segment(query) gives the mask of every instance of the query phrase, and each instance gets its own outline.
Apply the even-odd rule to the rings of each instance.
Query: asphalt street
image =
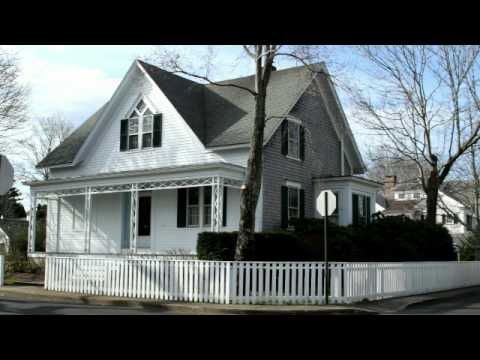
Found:
[[[480,315],[480,290],[471,294],[458,296],[451,298],[431,301],[421,304],[414,305],[397,314],[410,315]]]
[[[155,308],[156,309],[133,308],[129,307],[107,306],[103,306],[83,305],[55,303],[28,301],[6,300],[0,300],[0,315],[175,315],[188,314],[184,312],[167,311]]]

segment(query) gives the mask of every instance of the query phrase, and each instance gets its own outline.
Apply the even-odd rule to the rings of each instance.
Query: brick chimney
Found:
[[[397,179],[395,175],[391,175],[389,176],[385,176],[384,181],[384,197],[387,198],[393,198],[393,190],[396,184]]]

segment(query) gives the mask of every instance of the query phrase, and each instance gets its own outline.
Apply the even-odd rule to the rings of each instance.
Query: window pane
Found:
[[[203,188],[204,194],[204,201],[203,199],[204,207],[204,217],[203,221],[204,225],[210,225],[211,223],[211,208],[212,188],[210,187],[205,187]]]
[[[138,147],[138,135],[133,135],[129,136],[129,149],[137,149]]]
[[[144,148],[148,147],[152,147],[152,134],[150,133],[146,134],[143,134],[142,139],[142,147]]]
[[[298,209],[290,208],[289,209],[289,218],[297,218],[299,217],[298,213]]]
[[[143,116],[143,125],[142,129],[144,133],[152,132],[153,130],[153,116]]]
[[[204,205],[204,225],[210,225],[211,223],[211,207],[208,203],[208,205]]]
[[[147,115],[153,115],[153,113],[149,110],[151,109],[146,108],[148,109],[144,112],[144,116]]]
[[[144,102],[142,101],[144,100],[140,100],[140,101],[137,105],[136,107],[137,109],[140,113],[144,110],[146,106]]]
[[[133,118],[129,119],[129,134],[137,134],[138,132],[138,118]]]
[[[294,188],[288,188],[289,190],[289,207],[293,207],[298,208],[298,189]]]
[[[134,118],[137,117],[137,113],[135,110],[131,113],[130,118]]]
[[[151,196],[143,196],[139,198],[139,203],[138,226],[138,236],[150,236],[151,214]]]
[[[188,205],[198,205],[199,203],[199,188],[197,187],[193,188],[189,188],[188,191]]]
[[[187,220],[187,225],[192,226],[198,226],[199,224],[199,209],[198,205],[196,206],[188,206],[187,209],[187,215],[188,213]]]

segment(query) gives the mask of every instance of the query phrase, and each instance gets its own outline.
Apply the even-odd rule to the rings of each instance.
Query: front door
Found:
[[[137,222],[138,220],[137,235],[137,249],[151,249],[151,236],[152,228],[151,230],[152,208],[152,196],[151,192],[140,192],[138,199],[138,215]]]

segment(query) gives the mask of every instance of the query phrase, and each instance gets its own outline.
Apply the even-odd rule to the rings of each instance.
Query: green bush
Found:
[[[247,260],[254,261],[289,261],[300,260],[298,251],[294,251],[299,248],[297,244],[298,238],[295,234],[284,232],[266,232],[255,234],[255,240],[247,251]],[[235,249],[238,232],[203,232],[198,235],[197,250],[197,255],[200,260],[222,260],[229,261],[234,260]]]
[[[329,261],[389,262],[410,261],[451,261],[456,260],[452,237],[442,225],[431,225],[422,221],[415,221],[405,217],[377,217],[372,223],[360,226],[338,226],[334,224],[328,224],[328,255]],[[324,238],[323,219],[299,219],[291,222],[294,231],[255,233],[255,239],[247,251],[247,260],[266,261],[324,261]],[[198,234],[197,252],[199,259],[210,260],[234,260],[237,232],[214,233],[210,232]]]
[[[391,217],[376,217],[370,224],[362,225],[350,225],[345,227],[329,224],[328,229],[328,243],[329,259],[333,261],[444,261],[456,260],[452,239],[447,229],[440,225],[431,225],[423,221],[416,221],[403,216],[395,216]],[[315,244],[323,243],[323,219],[299,219],[291,222],[296,232],[307,242],[310,249],[315,249]],[[323,256],[323,250],[319,249],[315,257]]]

